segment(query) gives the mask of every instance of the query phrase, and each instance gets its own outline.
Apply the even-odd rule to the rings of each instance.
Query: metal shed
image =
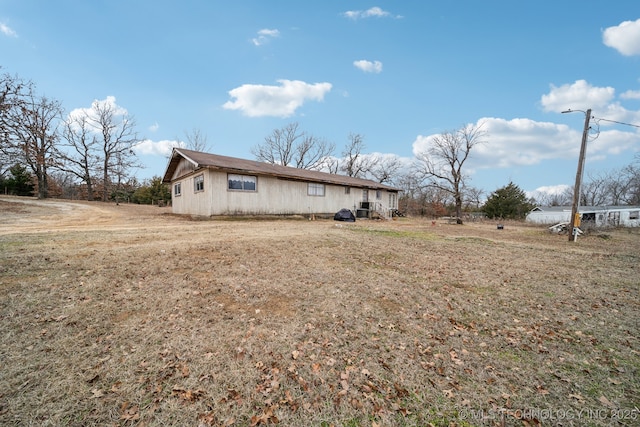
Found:
[[[590,225],[594,227],[614,227],[618,226],[631,227],[636,227],[640,226],[640,206],[582,206],[577,210],[581,217],[582,227]],[[571,213],[572,209],[571,206],[538,206],[528,213],[525,221],[538,224],[556,224],[570,221]]]

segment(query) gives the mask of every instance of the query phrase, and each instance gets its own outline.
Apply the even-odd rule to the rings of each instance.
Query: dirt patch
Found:
[[[82,202],[47,201],[1,197],[0,202],[0,358],[0,425],[204,425],[381,425],[558,425],[561,415],[569,425],[601,425],[637,423],[639,398],[640,236],[636,230],[613,230],[606,240],[591,234],[573,244],[540,228],[512,222],[499,231],[493,223],[470,223],[462,226],[409,219],[339,223],[328,220],[191,220],[170,214],[169,208]]]

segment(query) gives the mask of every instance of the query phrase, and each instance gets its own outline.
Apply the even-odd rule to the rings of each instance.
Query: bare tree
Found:
[[[343,160],[340,170],[344,172],[347,176],[354,177],[364,177],[364,175],[370,171],[371,166],[371,162],[370,158],[364,155],[363,152],[365,148],[364,139],[360,134],[356,134],[350,133],[348,137],[349,142],[342,154]]]
[[[401,160],[397,155],[390,154],[388,155],[377,155],[370,158],[369,174],[379,183],[391,183],[398,178],[398,173],[403,166]]]
[[[458,130],[445,132],[432,138],[427,148],[422,152],[417,154],[415,168],[417,173],[425,184],[442,190],[450,194],[454,200],[457,223],[462,224],[463,191],[467,178],[464,173],[463,167],[470,155],[473,148],[477,145],[485,142],[486,132],[482,130],[482,125],[469,124]]]
[[[561,206],[571,204],[572,199],[573,195],[573,189],[569,187],[563,191],[559,193],[536,193],[534,200],[534,204],[545,206]]]
[[[102,200],[106,202],[109,198],[109,192],[113,184],[113,175],[117,178],[116,184],[120,182],[122,175],[129,169],[135,166],[135,153],[132,149],[139,141],[135,128],[135,119],[129,116],[125,110],[119,108],[109,98],[103,101],[94,101],[89,111],[85,112],[90,126],[99,134],[98,141],[100,148],[101,169],[103,181]]]
[[[78,115],[70,115],[64,123],[63,137],[66,142],[62,147],[64,149],[60,151],[61,164],[57,168],[71,174],[87,185],[87,200],[93,200],[94,190],[94,177],[100,169],[99,147],[94,130],[90,125],[88,117],[85,113]]]
[[[200,129],[194,128],[192,130],[185,133],[186,141],[186,148],[195,151],[205,152],[210,151],[211,148],[207,140],[207,136],[202,133]]]
[[[275,129],[270,136],[266,137],[264,143],[256,146],[252,147],[251,151],[258,161],[285,166],[291,166],[303,169],[312,169],[317,170],[322,168],[325,164],[326,158],[330,157],[335,149],[334,145],[324,140],[311,136],[300,130],[298,122],[293,122],[280,129]]]
[[[3,87],[0,91],[2,109],[0,121],[2,136],[2,153],[7,158],[14,159],[26,165],[36,177],[37,182],[38,198],[48,198],[48,169],[55,164],[58,138],[58,127],[63,111],[60,102],[37,95],[31,83],[24,84],[18,80],[13,80],[4,76]]]
[[[640,205],[640,156],[636,155],[636,163],[639,165],[631,164],[624,167],[620,173],[619,186],[624,188],[624,191],[615,191],[619,189],[611,188],[611,192],[617,196],[615,205],[625,203],[632,206],[636,206]]]
[[[611,200],[610,194],[609,192],[613,184],[611,175],[607,174],[602,174],[588,173],[588,179],[583,184],[580,189],[580,193],[581,205],[586,206],[599,206],[609,204]]]
[[[465,208],[479,209],[483,203],[483,199],[484,191],[481,189],[474,187],[464,187],[464,191],[466,203],[465,204]]]

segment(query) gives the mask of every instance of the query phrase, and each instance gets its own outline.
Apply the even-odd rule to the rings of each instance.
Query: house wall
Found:
[[[538,211],[534,212],[530,212],[526,217],[526,221],[538,224],[555,224],[563,222],[568,222],[571,215],[571,211],[557,212],[543,212]]]
[[[381,190],[379,199],[376,190],[365,190],[351,186],[348,194],[345,190],[345,185],[325,184],[325,196],[312,196],[308,194],[308,182],[281,179],[269,176],[257,176],[256,191],[228,190],[227,172],[204,170],[200,172],[196,172],[184,178],[172,182],[172,192],[173,212],[179,214],[190,214],[207,216],[218,215],[259,215],[328,214],[332,215],[342,208],[347,208],[355,211],[364,199],[363,191],[367,191],[368,202],[374,202],[384,213],[388,209],[397,207],[397,193]],[[194,192],[194,179],[204,173],[204,191]],[[181,196],[175,196],[174,187],[178,181],[181,185]],[[391,201],[391,207],[389,194],[393,194]]]

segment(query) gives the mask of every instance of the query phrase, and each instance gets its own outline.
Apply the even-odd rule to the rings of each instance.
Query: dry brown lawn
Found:
[[[394,221],[360,221],[350,224],[324,220],[289,219],[199,220],[171,215],[168,208],[0,197],[0,426],[315,426],[640,425],[640,230],[616,230],[581,237],[577,243],[525,224],[507,223],[502,231],[492,222],[457,225],[405,218]]]

